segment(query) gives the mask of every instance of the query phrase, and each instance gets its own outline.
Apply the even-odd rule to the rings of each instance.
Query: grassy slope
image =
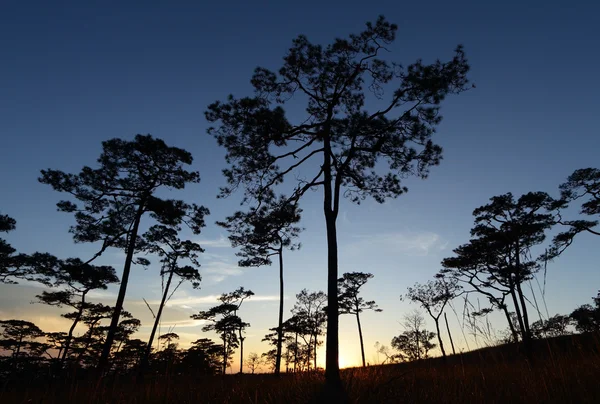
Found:
[[[278,379],[271,375],[237,375],[197,378],[187,375],[161,377],[137,387],[126,379],[108,380],[99,386],[92,382],[80,381],[74,385],[29,386],[25,388],[5,386],[5,391],[0,391],[0,403],[63,403],[67,402],[96,403],[298,403],[317,402],[394,403],[600,403],[600,339],[593,335],[578,335],[535,342],[532,360],[526,360],[515,345],[503,345],[449,357],[445,364],[440,357],[419,362],[349,369],[342,371],[344,392],[337,392],[333,398],[330,392],[323,391],[323,377],[321,373],[299,374],[287,374]]]

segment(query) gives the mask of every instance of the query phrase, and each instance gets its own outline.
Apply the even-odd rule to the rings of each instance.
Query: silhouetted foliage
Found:
[[[454,58],[447,62],[437,61],[427,66],[420,60],[404,69],[400,65],[379,59],[379,53],[395,40],[397,26],[379,17],[375,24],[368,23],[365,30],[346,39],[338,39],[325,47],[313,44],[303,35],[295,39],[278,74],[264,68],[257,68],[251,80],[256,95],[238,100],[231,95],[225,102],[216,102],[209,106],[206,118],[217,125],[208,130],[227,151],[226,158],[231,167],[223,171],[229,184],[221,191],[221,196],[229,195],[241,186],[245,187],[245,200],[254,199],[259,202],[297,169],[316,168],[299,176],[290,200],[298,201],[309,189],[322,186],[328,245],[328,316],[326,374],[328,382],[339,384],[337,283],[338,271],[336,222],[341,196],[346,196],[358,203],[369,195],[379,202],[407,191],[400,179],[410,175],[427,177],[430,166],[439,164],[442,149],[430,139],[441,119],[439,108],[446,95],[460,93],[466,89],[468,66],[462,47],[458,47]],[[289,121],[282,106],[295,96],[307,100],[306,115],[295,125]],[[390,101],[381,109],[372,113],[365,111],[367,86],[376,98],[382,99],[386,88],[392,87]],[[381,173],[382,161],[389,168]]]
[[[435,344],[430,341],[435,338],[436,334],[424,329],[424,318],[417,310],[415,312],[405,315],[403,324],[406,330],[401,334],[393,338],[390,345],[399,352],[398,357],[403,360],[413,361],[427,358],[429,351],[435,348]]]
[[[206,320],[211,322],[202,328],[204,332],[214,331],[221,336],[223,342],[222,355],[222,373],[225,374],[228,363],[234,349],[240,346],[240,373],[242,373],[243,367],[243,336],[244,330],[251,325],[242,321],[237,313],[244,301],[255,294],[251,291],[241,287],[233,292],[222,294],[219,298],[221,304],[210,309],[191,316],[191,318],[198,320]]]
[[[323,328],[327,320],[326,312],[327,296],[323,291],[313,292],[309,292],[306,288],[296,295],[297,301],[292,310],[293,317],[292,326],[305,343],[305,357],[307,369],[310,369],[310,361],[312,357],[314,369],[317,369],[317,347],[321,344],[318,340],[318,336],[323,335]]]
[[[56,275],[60,261],[57,257],[47,253],[41,253],[37,252],[30,254],[17,253],[16,249],[9,244],[6,240],[0,238],[0,283],[11,284],[17,284],[16,279],[38,282],[51,287],[56,280]],[[16,229],[16,220],[6,215],[0,215],[0,233],[5,232],[7,233]]]
[[[548,258],[553,258],[561,254],[567,247],[571,245],[576,235],[583,232],[587,232],[594,235],[600,236],[600,232],[596,228],[599,222],[598,219],[587,220],[583,219],[573,220],[564,220],[561,214],[561,210],[567,207],[571,202],[582,200],[580,211],[581,215],[591,216],[592,218],[600,216],[600,169],[594,168],[577,169],[569,176],[566,182],[560,185],[561,198],[553,204],[552,208],[556,210],[558,223],[568,227],[568,230],[561,232],[554,237],[552,249],[548,253]]]
[[[181,370],[188,373],[211,374],[215,374],[222,370],[222,366],[221,362],[222,358],[222,348],[209,339],[204,338],[193,341],[191,346],[183,355],[181,362]]]
[[[527,350],[532,337],[525,295],[522,289],[522,284],[531,279],[540,268],[539,262],[531,258],[530,249],[546,240],[545,232],[555,224],[553,216],[545,211],[552,203],[552,199],[544,192],[529,192],[516,200],[511,193],[492,197],[490,203],[474,210],[475,225],[471,231],[473,238],[469,243],[454,250],[456,257],[445,259],[442,264],[446,270],[442,272],[459,279],[467,277],[471,285],[477,284],[476,290],[489,289],[502,293],[501,299],[488,292],[489,300],[502,308],[511,322],[504,301],[506,294],[511,297],[518,320],[520,333]]]
[[[599,290],[597,297],[593,298],[593,305],[585,304],[575,309],[570,315],[571,319],[575,322],[575,328],[580,332],[600,332],[600,292]]]
[[[301,230],[296,224],[300,221],[301,210],[294,204],[288,204],[284,197],[277,198],[271,197],[259,207],[253,207],[247,212],[239,211],[227,218],[225,222],[216,222],[221,226],[227,229],[230,233],[229,238],[234,248],[241,247],[241,251],[235,254],[240,258],[239,265],[245,267],[271,265],[273,255],[278,257],[279,273],[280,295],[276,352],[275,374],[280,373],[283,338],[284,286],[283,270],[284,268],[283,253],[284,248],[293,250],[299,248],[299,244],[293,242]]]
[[[147,213],[161,225],[178,229],[183,222],[195,232],[199,232],[208,209],[195,205],[189,205],[180,200],[170,200],[157,197],[157,191],[163,188],[183,189],[187,183],[196,183],[200,181],[199,173],[185,170],[183,166],[192,164],[192,155],[183,149],[167,146],[165,142],[150,135],[137,135],[132,142],[116,138],[102,142],[103,151],[98,159],[98,168],[84,167],[79,174],[69,174],[56,170],[42,170],[39,181],[50,186],[57,191],[71,195],[79,204],[69,200],[60,201],[56,206],[61,211],[75,214],[76,225],[70,228],[75,242],[101,242],[101,248],[87,263],[91,262],[110,247],[123,249],[126,255],[119,293],[101,357],[100,368],[104,367],[108,361],[120,317],[134,255],[145,250],[148,243],[138,235],[142,217]],[[138,262],[147,263],[142,257]]]
[[[446,358],[446,354],[440,332],[439,320],[447,304],[458,295],[460,288],[455,278],[438,278],[432,281],[428,281],[425,285],[416,283],[413,287],[409,287],[405,297],[411,301],[420,304],[427,312],[434,321],[436,326],[436,332],[440,349],[444,358]]]
[[[363,297],[359,297],[360,288],[366,284],[369,279],[373,278],[373,274],[356,272],[344,273],[338,281],[338,290],[339,314],[351,314],[356,316],[360,342],[362,362],[363,366],[366,366],[362,329],[360,321],[360,314],[365,310],[372,310],[378,312],[382,311],[374,301],[364,301]]]
[[[67,334],[62,351],[61,362],[64,363],[67,357],[73,336],[73,332],[81,319],[87,304],[86,299],[87,294],[92,290],[101,289],[105,290],[109,284],[117,283],[119,280],[115,273],[115,269],[109,266],[96,266],[82,262],[80,259],[72,258],[60,262],[59,269],[56,274],[56,283],[63,285],[66,289],[51,292],[43,291],[41,295],[36,296],[41,303],[61,307],[66,306],[74,309],[75,313],[70,313],[70,317],[73,321],[71,326]]]
[[[154,225],[145,233],[144,237],[148,244],[148,251],[158,255],[161,259],[161,269],[160,274],[163,281],[163,293],[146,349],[146,352],[141,363],[140,372],[143,372],[148,363],[154,338],[160,322],[165,304],[184,281],[190,282],[195,290],[200,287],[201,275],[196,268],[200,266],[198,259],[198,255],[204,251],[200,245],[189,240],[180,240],[177,229],[161,225]],[[170,288],[175,275],[179,278],[179,282],[172,292]],[[197,223],[198,228],[196,233],[199,233],[199,229],[205,225],[202,221]],[[192,265],[181,265],[180,262],[186,260],[190,261]],[[166,284],[164,282],[166,276]]]
[[[545,320],[541,319],[531,324],[532,336],[539,339],[544,338],[553,338],[572,334],[569,328],[574,321],[568,316],[557,314]]]
[[[260,366],[263,362],[263,359],[255,353],[250,353],[247,358],[245,362],[247,366],[250,370],[252,374],[256,373],[255,372]]]

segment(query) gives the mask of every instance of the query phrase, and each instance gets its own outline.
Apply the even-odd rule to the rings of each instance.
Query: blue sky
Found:
[[[315,2],[95,2],[27,2],[7,0],[0,7],[0,132],[2,139],[0,150],[0,210],[18,220],[18,229],[7,238],[19,251],[49,251],[59,256],[88,256],[94,247],[73,244],[67,231],[73,218],[55,211],[55,203],[61,196],[37,181],[40,169],[53,168],[74,172],[94,162],[101,150],[100,141],[114,137],[131,138],[137,133],[149,133],[192,152],[203,182],[180,193],[180,197],[206,205],[212,211],[208,226],[199,238],[206,248],[202,270],[205,280],[200,292],[183,288],[165,316],[187,340],[201,336],[200,327],[187,321],[189,314],[209,305],[212,297],[244,284],[260,297],[248,303],[243,313],[251,324],[246,352],[266,350],[259,342],[267,328],[276,325],[277,268],[239,269],[222,230],[212,224],[238,208],[239,196],[217,201],[215,196],[223,181],[224,153],[206,133],[205,107],[230,93],[239,96],[250,95],[250,77],[256,65],[277,69],[294,36],[305,33],[311,41],[326,44],[336,37],[360,31],[366,22],[382,14],[399,25],[397,41],[390,48],[389,59],[408,64],[421,57],[425,62],[450,58],[456,45],[462,42],[472,67],[471,78],[477,88],[447,100],[442,109],[444,119],[436,137],[445,150],[443,164],[433,169],[429,180],[408,179],[409,194],[381,205],[369,200],[358,207],[345,200],[339,222],[340,244],[340,272],[362,271],[376,274],[364,293],[378,302],[385,312],[365,315],[365,346],[372,361],[375,340],[386,344],[402,329],[397,322],[411,307],[397,297],[416,281],[425,282],[439,269],[439,262],[469,237],[473,209],[487,202],[488,197],[510,191],[518,195],[535,189],[556,194],[558,185],[576,168],[597,167],[600,141],[597,131],[600,29],[596,20],[600,7],[592,2],[481,2]],[[549,268],[547,297],[550,313],[567,312],[590,299],[600,287],[597,240],[583,235],[564,256]],[[294,294],[303,289],[326,290],[325,234],[319,194],[312,194],[304,202],[302,250],[286,254],[286,310],[291,308]],[[36,289],[32,286],[1,286],[0,291],[0,316],[36,318],[47,331],[65,326],[50,309],[30,304]],[[145,271],[136,267],[125,305],[149,325],[149,315],[140,300],[157,300],[161,289],[156,265]],[[341,319],[342,365],[359,362],[358,338],[352,318]],[[121,271],[122,255],[113,250],[103,260]],[[112,302],[115,288],[96,298]]]

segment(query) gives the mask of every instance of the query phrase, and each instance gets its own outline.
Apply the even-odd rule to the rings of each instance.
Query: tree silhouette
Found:
[[[421,305],[435,322],[438,341],[443,358],[447,358],[440,332],[439,320],[446,306],[451,300],[457,296],[459,289],[457,281],[451,278],[439,278],[432,281],[428,281],[425,285],[417,283],[413,287],[409,287],[405,297],[411,301]]]
[[[600,292],[599,290],[597,297],[593,298],[594,305],[585,304],[575,309],[570,315],[571,319],[574,321],[576,330],[580,332],[596,332],[600,331]]]
[[[545,320],[541,319],[531,324],[532,335],[536,338],[550,338],[573,334],[569,329],[574,320],[568,316],[557,314]]]
[[[76,224],[70,230],[76,242],[101,242],[101,248],[87,263],[91,262],[110,247],[120,248],[127,252],[117,301],[100,360],[100,371],[107,365],[118,324],[127,288],[131,266],[136,253],[144,251],[145,243],[138,234],[142,218],[146,212],[161,225],[176,227],[185,222],[195,233],[200,230],[197,222],[203,223],[203,216],[208,213],[207,208],[187,204],[180,200],[159,199],[156,192],[163,188],[183,189],[187,183],[197,183],[200,179],[198,172],[188,171],[183,167],[192,163],[192,154],[182,149],[168,146],[161,140],[148,135],[137,135],[133,141],[113,139],[102,142],[103,151],[98,160],[99,168],[84,167],[79,174],[69,174],[56,170],[42,170],[39,181],[50,186],[57,191],[69,194],[82,205],[69,200],[60,201],[57,206],[60,211],[74,213]]]
[[[561,209],[567,208],[570,203],[579,200],[585,200],[581,205],[580,213],[587,216],[596,217],[600,216],[600,169],[594,168],[577,169],[569,176],[566,182],[560,185],[561,196],[560,200],[556,201],[552,207],[557,213],[557,222],[570,228],[569,229],[556,235],[553,240],[553,244],[552,248],[548,254],[548,258],[553,258],[561,254],[567,247],[571,245],[575,236],[580,233],[585,232],[595,235],[600,236],[600,231],[595,227],[599,224],[599,219],[591,220],[563,220],[561,213]]]
[[[258,369],[263,362],[262,358],[255,353],[250,353],[247,359],[246,360],[246,364],[250,370],[252,375],[253,374],[255,373],[256,369]]]
[[[279,289],[280,295],[276,352],[275,375],[280,373],[283,338],[284,284],[283,272],[284,268],[283,253],[284,247],[293,250],[300,247],[299,243],[294,245],[293,241],[302,229],[294,225],[300,221],[301,210],[294,204],[285,204],[286,200],[282,196],[278,199],[271,197],[267,202],[258,207],[251,208],[247,213],[239,211],[227,218],[225,222],[216,222],[230,232],[229,239],[234,247],[241,247],[241,251],[235,254],[240,257],[239,265],[245,267],[255,267],[272,264],[272,256],[277,256],[279,265]]]
[[[365,310],[372,310],[380,313],[382,310],[378,308],[375,301],[366,301],[361,297],[359,297],[360,289],[369,279],[373,278],[373,275],[369,273],[354,272],[350,273],[344,273],[338,281],[338,290],[339,314],[351,314],[356,316],[361,349],[361,354],[363,367],[366,367],[362,330],[360,320],[360,314]]]
[[[503,285],[499,280],[498,274],[504,266],[501,258],[488,248],[487,242],[473,239],[468,243],[460,246],[453,250],[456,256],[447,258],[442,261],[443,268],[436,277],[453,279],[474,289],[465,289],[464,293],[468,296],[474,291],[485,296],[493,307],[502,311],[508,323],[514,342],[519,342],[519,335],[514,325],[505,299],[511,295],[511,289]]]
[[[192,345],[184,354],[181,361],[182,370],[189,372],[195,372],[209,374],[213,374],[219,371],[222,367],[221,363],[222,349],[210,339],[203,338],[192,342]]]
[[[459,93],[466,89],[468,65],[462,47],[458,47],[454,58],[449,61],[425,65],[420,60],[404,69],[399,65],[380,59],[378,54],[395,40],[397,26],[379,17],[375,24],[367,23],[365,30],[346,39],[337,39],[326,47],[313,44],[303,35],[295,39],[278,74],[264,68],[257,68],[251,80],[256,95],[239,99],[229,96],[226,102],[216,102],[209,106],[206,116],[208,121],[217,124],[208,130],[227,150],[226,161],[232,165],[224,171],[229,185],[222,189],[221,196],[227,196],[243,185],[246,200],[255,199],[258,203],[287,177],[296,174],[297,184],[289,199],[297,201],[310,189],[322,186],[328,250],[328,305],[326,377],[330,384],[339,384],[337,280],[338,276],[337,219],[341,197],[345,196],[358,203],[369,195],[379,202],[407,191],[401,180],[410,175],[427,177],[430,166],[439,164],[442,149],[430,140],[441,119],[439,112],[441,102],[448,94]],[[297,125],[289,121],[282,106],[295,96],[307,101],[306,114]],[[379,99],[383,99],[384,89],[394,85],[389,102],[380,110],[370,113],[364,109],[367,97],[365,86]],[[381,172],[382,163],[387,163],[388,170]]]
[[[237,313],[244,300],[249,298],[255,294],[251,291],[241,287],[233,292],[222,294],[219,298],[220,304],[207,310],[191,316],[191,318],[198,320],[206,320],[212,322],[201,329],[205,332],[214,331],[220,334],[223,344],[223,353],[222,371],[225,375],[229,359],[233,350],[241,345],[240,360],[240,373],[242,373],[243,367],[243,332],[250,324],[243,322]]]
[[[0,237],[0,283],[13,284],[17,283],[15,279],[19,279],[37,282],[41,283],[47,286],[52,286],[60,263],[58,258],[50,254],[37,252],[30,254],[17,253],[15,249],[5,240]],[[4,232],[7,233],[16,229],[16,220],[6,215],[0,215],[0,233]]]
[[[470,268],[474,265],[485,269],[487,277],[482,283],[487,287],[498,285],[511,296],[519,325],[519,329],[527,351],[530,352],[531,331],[525,296],[521,284],[531,279],[540,268],[539,263],[531,258],[530,252],[531,248],[542,243],[545,239],[545,232],[556,223],[554,217],[545,211],[554,201],[544,192],[529,192],[516,199],[510,193],[490,198],[490,203],[474,210],[475,224],[470,234],[475,238],[467,245],[457,248],[458,258],[444,260],[442,266],[449,268]]]
[[[8,350],[12,352],[12,356],[15,364],[24,349],[27,349],[32,341],[45,335],[43,331],[33,323],[28,321],[22,320],[12,319],[10,320],[0,320],[0,326],[2,330],[0,333],[0,345],[4,350]]]
[[[163,289],[163,294],[155,319],[148,343],[140,367],[140,372],[143,372],[148,363],[152,347],[153,341],[161,319],[164,306],[178,287],[185,281],[190,282],[195,290],[200,287],[201,275],[195,267],[201,266],[197,260],[199,254],[205,251],[200,246],[200,245],[189,240],[180,240],[177,234],[177,230],[163,225],[156,225],[151,227],[145,235],[145,238],[149,244],[149,251],[156,254],[161,257],[161,269],[160,274],[163,280],[166,276],[167,280]],[[175,275],[180,279],[179,283],[171,293],[170,288]],[[194,265],[180,265],[180,260],[188,260]],[[197,223],[198,227],[203,227],[205,223]]]
[[[400,352],[400,358],[411,361],[418,360],[428,357],[428,352],[436,346],[430,341],[435,338],[435,333],[428,331],[424,329],[424,317],[417,311],[404,316],[404,323],[405,331],[400,335],[393,338],[391,342],[391,346]]]
[[[80,321],[87,304],[86,299],[87,294],[92,290],[101,289],[105,290],[109,284],[118,282],[119,280],[115,273],[115,269],[109,266],[96,266],[82,262],[80,259],[72,258],[60,263],[59,270],[56,274],[56,283],[66,286],[65,290],[51,292],[43,291],[41,295],[36,296],[42,303],[59,307],[66,306],[73,308],[75,311],[73,321],[66,338],[64,348],[62,351],[61,363],[64,363],[67,357],[72,340],[74,331],[77,325]]]
[[[14,270],[15,266],[14,257],[14,253],[17,251],[5,240],[0,237],[0,283],[9,283],[9,277],[18,277],[22,275]],[[7,233],[16,229],[16,220],[6,215],[0,215],[0,233]]]
[[[327,296],[324,292],[320,291],[316,292],[310,292],[304,288],[296,297],[297,301],[293,307],[292,312],[295,318],[293,322],[299,334],[306,344],[307,352],[306,357],[307,363],[307,367],[310,368],[310,359],[313,358],[313,366],[316,371],[317,367],[317,348],[319,344],[318,336],[323,334],[323,327],[326,322],[326,305],[328,301]]]

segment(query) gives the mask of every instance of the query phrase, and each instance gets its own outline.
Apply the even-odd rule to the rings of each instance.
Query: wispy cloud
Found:
[[[178,298],[174,298],[170,300],[166,303],[166,306],[176,306],[190,309],[196,306],[210,305],[218,303],[218,299],[221,295],[210,295],[206,296],[187,296]],[[253,302],[278,301],[279,297],[275,295],[254,295],[249,299],[244,302]],[[157,299],[156,301],[148,302],[151,304],[158,304],[160,303]]]
[[[205,281],[212,283],[218,283],[231,276],[238,276],[242,274],[243,270],[238,266],[225,261],[208,261],[210,262],[203,263],[201,268],[201,272]]]
[[[162,328],[189,328],[201,326],[208,322],[205,320],[183,319],[184,320],[172,321],[161,321],[160,323]],[[152,328],[154,324],[150,323],[142,326],[142,328]]]
[[[348,247],[354,250],[358,248],[365,248],[365,246],[369,248],[392,250],[406,254],[420,256],[425,256],[431,253],[444,250],[449,243],[434,232],[428,232],[402,231],[404,232],[396,232],[371,235],[355,235],[354,238],[359,240],[351,243]]]
[[[227,238],[222,235],[217,239],[210,240],[208,239],[200,239],[195,242],[199,243],[202,247],[223,248],[227,248],[232,246],[230,242]]]

